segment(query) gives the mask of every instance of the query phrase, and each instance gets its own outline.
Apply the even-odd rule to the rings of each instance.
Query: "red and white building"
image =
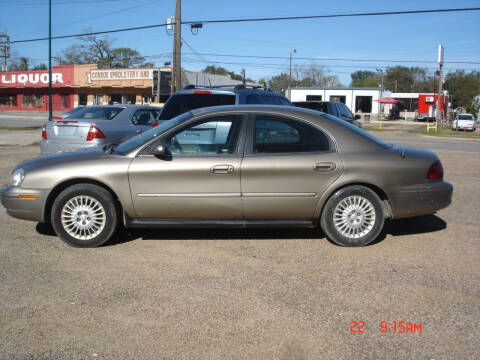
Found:
[[[38,71],[22,71],[0,72],[0,110],[42,111],[48,110],[48,87],[49,79],[48,70],[40,70]],[[74,67],[72,64],[52,67],[52,111],[65,111],[73,108],[74,104]]]

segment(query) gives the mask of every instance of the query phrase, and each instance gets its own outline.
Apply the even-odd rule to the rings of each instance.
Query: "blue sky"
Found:
[[[434,72],[435,64],[303,60],[298,58],[326,58],[413,60],[436,61],[438,43],[445,47],[445,61],[468,61],[480,63],[480,11],[471,12],[305,20],[222,24],[207,24],[194,36],[187,25],[182,26],[182,35],[184,39],[182,66],[189,70],[200,70],[210,64],[221,66],[239,73],[243,66],[246,70],[247,76],[256,79],[263,77],[268,78],[282,72],[288,72],[288,57],[293,48],[297,50],[293,63],[299,67],[311,64],[323,65],[330,75],[338,75],[343,84],[348,85],[350,81],[350,73],[357,70],[375,70],[375,68],[399,65],[428,67]],[[480,0],[420,0],[384,1],[338,0],[334,1],[306,0],[240,0],[182,0],[182,21],[242,18],[296,16],[364,12],[480,7]],[[79,33],[88,28],[96,31],[163,23],[167,17],[175,14],[175,0],[84,0],[53,0],[53,35]],[[0,0],[0,30],[6,29],[12,41],[39,37],[48,35],[48,0]],[[157,56],[171,53],[173,38],[162,28],[111,34],[116,40],[113,46],[134,48],[144,55],[158,55],[149,59],[161,65],[170,58]],[[48,42],[42,41],[33,43],[15,44],[11,47],[15,55],[45,60],[48,55]],[[269,56],[286,57],[283,59],[269,59],[225,57],[209,55],[197,56],[186,44],[201,54],[215,54]],[[53,40],[53,54],[78,41],[74,39]],[[479,64],[445,64],[446,69],[480,69]],[[45,62],[41,60],[32,63]]]

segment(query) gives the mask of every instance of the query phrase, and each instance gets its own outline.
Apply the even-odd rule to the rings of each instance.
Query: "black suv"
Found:
[[[261,87],[241,85],[229,86],[207,87],[196,87],[191,85],[171,95],[165,104],[160,115],[159,120],[169,120],[181,114],[197,108],[226,105],[251,104],[258,104],[279,105],[294,106],[286,97]]]
[[[301,102],[293,102],[294,106],[311,109],[319,111],[335,116],[352,124],[360,128],[362,128],[361,122],[357,121],[360,117],[358,114],[354,116],[348,107],[344,104],[340,102],[326,101],[305,101]]]

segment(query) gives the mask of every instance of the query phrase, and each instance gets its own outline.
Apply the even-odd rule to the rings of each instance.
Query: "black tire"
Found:
[[[51,214],[51,223],[55,232],[60,239],[72,247],[82,247],[87,248],[99,246],[111,239],[118,227],[119,223],[119,207],[116,200],[109,191],[102,187],[92,184],[79,184],[68,187],[58,195],[53,204]],[[81,202],[74,202],[80,206],[71,211],[74,214],[84,206],[85,214],[81,214],[77,212],[76,219],[67,220],[64,216],[65,221],[70,221],[70,234],[62,219],[62,212],[70,216],[70,210],[64,206],[75,199]],[[88,225],[93,234],[80,230],[82,222]],[[82,236],[85,233],[85,239],[77,238]],[[71,236],[74,232],[78,237]],[[77,224],[72,224],[78,220]],[[87,206],[90,202],[90,208]],[[97,221],[102,224],[98,225]]]
[[[329,239],[338,245],[353,247],[365,246],[376,240],[383,228],[384,222],[384,210],[382,202],[378,195],[373,191],[365,186],[353,185],[341,189],[335,192],[328,200],[325,205],[321,215],[321,228]],[[353,211],[356,205],[350,202],[354,200],[358,202],[357,212]],[[346,235],[347,229],[357,233],[350,236]],[[334,221],[334,215],[336,211],[337,224]],[[349,203],[349,207],[344,207]],[[349,216],[353,213],[353,217]],[[372,213],[375,215],[373,219]]]

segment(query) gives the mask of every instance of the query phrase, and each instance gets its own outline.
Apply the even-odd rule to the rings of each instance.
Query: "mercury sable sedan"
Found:
[[[80,247],[96,247],[112,238],[121,224],[127,228],[182,227],[321,227],[328,238],[342,246],[364,246],[375,240],[381,232],[386,218],[402,218],[433,213],[451,203],[452,185],[443,180],[443,169],[438,157],[432,152],[388,144],[340,119],[315,111],[293,107],[241,105],[199,109],[185,113],[119,145],[51,155],[24,162],[14,168],[10,184],[1,190],[1,201],[11,216],[21,219],[50,223],[58,236],[69,245]]]

